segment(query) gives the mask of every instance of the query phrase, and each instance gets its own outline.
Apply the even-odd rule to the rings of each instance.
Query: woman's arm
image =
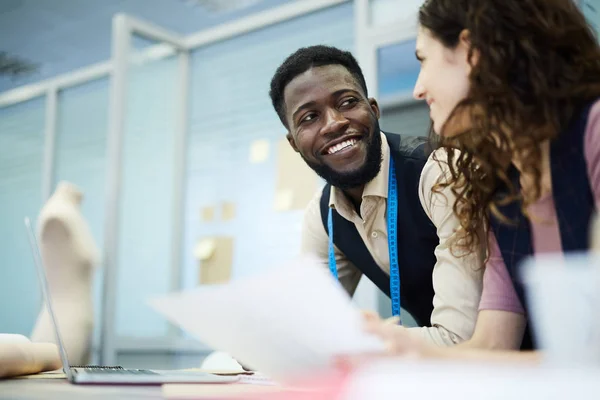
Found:
[[[453,211],[455,197],[449,187],[445,188],[440,192],[434,192],[433,187],[449,173],[446,161],[446,153],[442,150],[431,155],[423,169],[419,185],[419,195],[422,207],[436,227],[439,243],[435,250],[436,262],[432,276],[434,292],[433,304],[434,308],[431,317],[431,327],[409,328],[409,333],[430,343],[440,346],[454,345],[470,338],[474,331],[482,288],[483,263],[485,256],[485,242],[471,252],[453,246],[461,239],[460,223]]]

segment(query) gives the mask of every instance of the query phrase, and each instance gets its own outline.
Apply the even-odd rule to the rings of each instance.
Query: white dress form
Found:
[[[48,280],[53,308],[60,328],[61,337],[66,348],[70,365],[84,365],[90,362],[94,320],[93,315],[92,284],[95,265],[98,259],[98,250],[88,225],[80,211],[82,193],[75,185],[62,181],[42,209],[38,221],[38,235],[42,257]],[[54,332],[48,312],[44,304],[31,335],[32,342],[49,342],[56,343]]]

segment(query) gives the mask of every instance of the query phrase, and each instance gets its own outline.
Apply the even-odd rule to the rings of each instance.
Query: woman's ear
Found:
[[[479,49],[472,47],[471,34],[469,30],[465,29],[461,31],[459,37],[458,46],[463,50],[465,55],[466,55],[468,64],[472,67],[478,64],[480,55]]]

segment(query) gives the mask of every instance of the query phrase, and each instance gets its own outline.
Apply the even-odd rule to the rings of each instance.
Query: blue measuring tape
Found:
[[[401,318],[400,287],[400,279],[398,259],[397,234],[397,184],[393,160],[390,156],[387,207],[387,221],[388,241],[390,264],[390,292],[392,303],[392,314]],[[337,281],[338,275],[333,242],[333,224],[332,209],[330,208],[328,214],[329,250],[329,267],[332,274]]]
[[[329,208],[328,217],[328,221],[329,243],[329,267],[332,274],[335,279],[338,280],[338,275],[333,242],[333,227],[332,208]]]

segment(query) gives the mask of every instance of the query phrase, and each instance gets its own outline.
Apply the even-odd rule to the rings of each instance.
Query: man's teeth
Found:
[[[333,146],[328,149],[328,154],[333,154],[338,152],[348,147],[350,147],[357,143],[357,139],[350,139],[343,142]]]

